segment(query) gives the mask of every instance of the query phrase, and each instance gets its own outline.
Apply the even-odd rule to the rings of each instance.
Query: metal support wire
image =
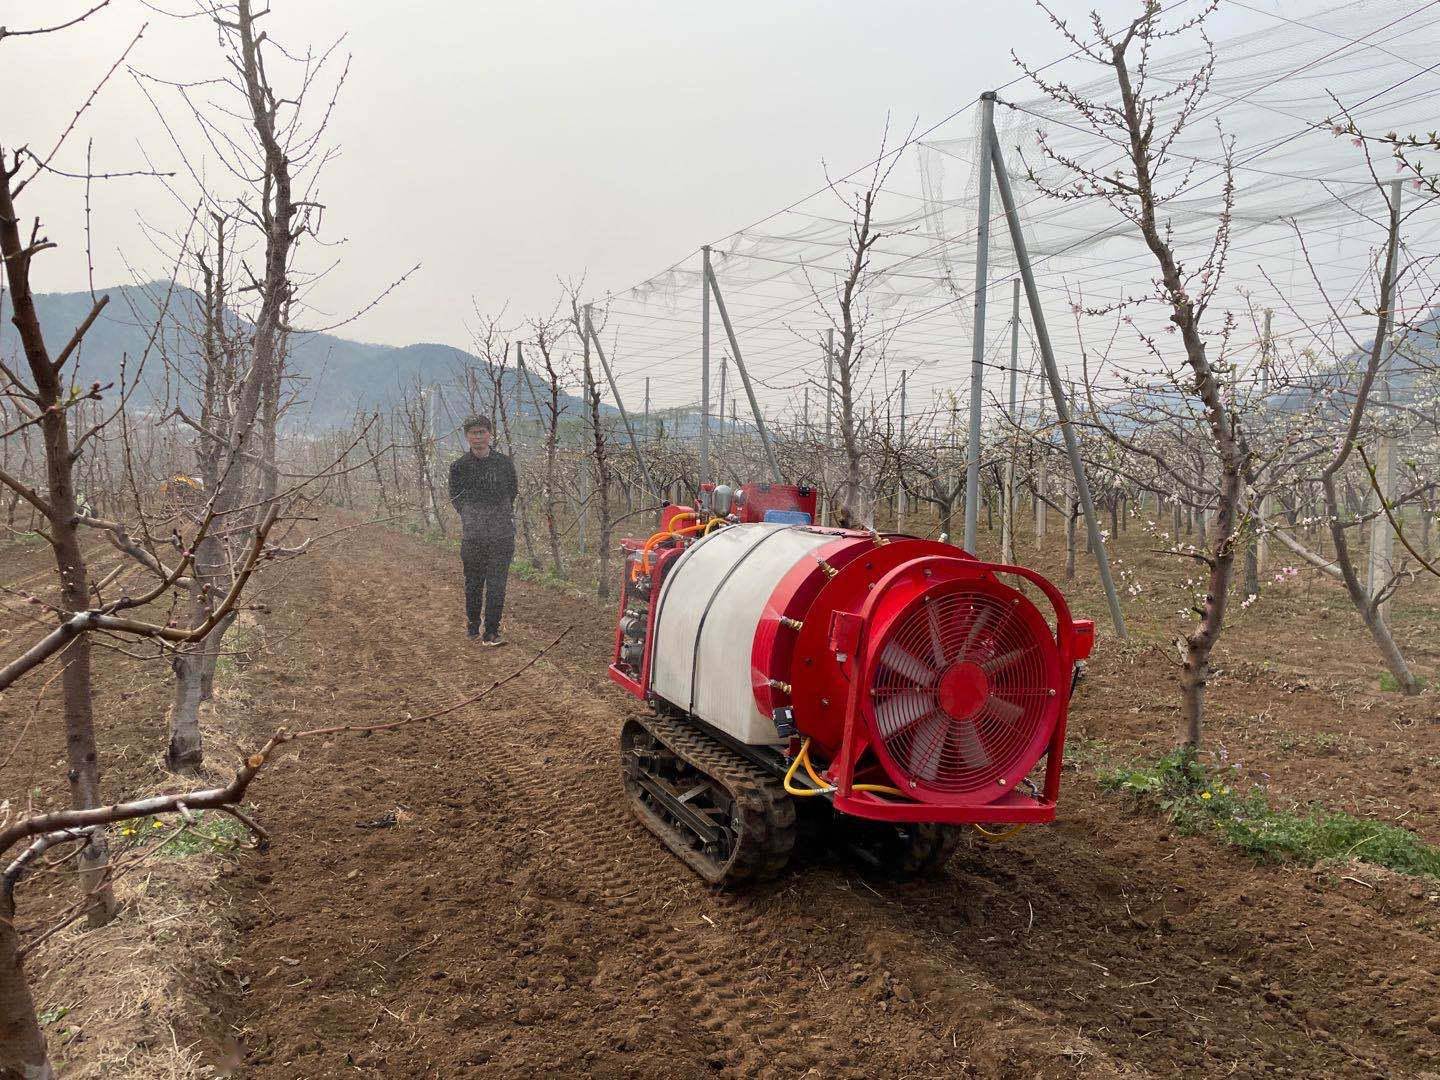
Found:
[[[697,505],[703,506],[706,501],[704,485],[710,478],[710,446],[709,442],[710,412],[710,250],[710,246],[703,246],[702,251],[702,324],[701,358],[702,362],[700,428],[699,471],[700,489],[697,493]]]
[[[983,137],[988,146],[988,159],[993,166],[995,184],[1000,194],[1016,258],[1029,304],[1033,328],[1076,484],[1076,489],[1117,637],[1121,640],[1129,639],[1095,512],[1093,501],[1081,458],[1067,400],[1054,356],[1042,305],[998,136],[992,121],[986,127]]]
[[[653,496],[658,494],[652,482],[629,415],[624,405],[605,353],[594,327],[592,319],[592,305],[586,304],[584,308],[584,321],[585,331],[594,345],[619,411],[646,490]]]
[[[758,404],[748,372],[744,364],[737,337],[734,330],[707,252],[705,271],[709,288],[713,296],[731,347],[731,351],[752,411],[774,483],[781,484],[783,480],[761,410]]]

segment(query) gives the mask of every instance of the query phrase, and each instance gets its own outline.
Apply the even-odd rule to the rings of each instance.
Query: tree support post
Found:
[[[904,454],[906,443],[907,419],[907,372],[903,369],[900,373],[899,402],[899,439],[900,453],[897,457],[898,463],[897,468],[898,472],[896,502],[896,529],[900,532],[904,531],[907,508],[903,471],[904,467]]]
[[[834,381],[833,372],[834,350],[834,329],[832,325],[827,332],[825,363],[825,442],[822,458],[821,525],[828,527],[831,523],[831,509],[829,503],[829,470],[830,452],[833,447],[833,397]]]

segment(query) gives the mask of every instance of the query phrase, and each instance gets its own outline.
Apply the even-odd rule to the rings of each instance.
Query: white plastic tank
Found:
[[[661,587],[652,647],[651,688],[657,695],[746,744],[777,744],[783,742],[770,718],[757,709],[753,691],[752,651],[756,630],[775,587],[800,560],[815,560],[814,551],[834,538],[799,526],[774,524],[740,524],[719,529],[692,545],[674,564]]]

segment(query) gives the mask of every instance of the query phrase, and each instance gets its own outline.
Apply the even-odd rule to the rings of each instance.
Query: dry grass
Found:
[[[235,954],[235,935],[226,897],[216,884],[231,854],[202,845],[202,850],[180,855],[166,848],[126,866],[123,855],[117,861],[116,895],[122,906],[118,919],[96,931],[77,921],[44,943],[29,962],[32,987],[57,1070],[69,1080],[196,1080],[229,1074],[239,1062],[226,1017],[227,1005],[241,992],[228,968]],[[206,740],[207,767],[199,778],[178,778],[157,767],[152,780],[136,796],[172,791],[179,784],[199,787],[228,779],[248,740],[244,722],[249,706],[233,665],[218,675],[214,702],[202,707],[201,722]],[[56,889],[69,889],[69,877],[60,877]],[[209,832],[213,818],[201,824]]]
[[[119,919],[93,932],[79,922],[56,936],[37,957],[35,993],[57,1068],[68,1080],[166,1078],[189,1080],[216,1075],[213,1069],[203,1064],[198,1039],[221,1020],[212,1009],[233,991],[223,972],[233,953],[233,932],[213,887],[221,865],[215,857],[156,858],[116,884],[117,897],[125,906]]]

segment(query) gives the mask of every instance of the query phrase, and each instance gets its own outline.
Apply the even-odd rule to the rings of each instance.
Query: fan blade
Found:
[[[880,656],[880,663],[919,686],[931,686],[936,680],[936,671],[897,643],[891,642]]]
[[[1002,631],[1015,611],[1014,606],[1007,606],[997,614],[996,609],[992,607],[986,607],[973,622],[957,655],[957,660],[970,658],[972,648],[983,631],[988,633],[992,639],[998,639]]]
[[[981,740],[977,727],[972,723],[955,724],[956,739],[960,746],[963,760],[967,767],[984,768],[990,764],[991,759]]]
[[[923,691],[907,691],[899,694],[889,695],[877,702],[874,709],[877,726],[884,737],[888,739],[902,732],[934,711],[937,703],[934,694]]]
[[[999,670],[1009,666],[1017,660],[1035,651],[1034,644],[1027,644],[991,658],[980,665],[982,671],[988,676]]]
[[[928,719],[917,726],[915,737],[909,742],[901,755],[906,772],[912,777],[932,782],[938,773],[941,757],[939,752],[942,748],[947,731],[950,725],[947,719],[938,714],[932,714]]]
[[[979,635],[993,617],[993,609],[987,607],[979,611],[972,622],[956,655],[958,659],[965,659],[969,657],[972,646]],[[976,606],[972,604],[972,612]]]
[[[937,669],[943,670],[949,663],[943,643],[939,615],[934,603],[925,605],[928,626],[932,648],[933,661]]]
[[[1025,710],[1023,705],[992,695],[986,704],[986,710],[992,712],[996,718],[1006,723],[1012,724],[1022,716]]]

